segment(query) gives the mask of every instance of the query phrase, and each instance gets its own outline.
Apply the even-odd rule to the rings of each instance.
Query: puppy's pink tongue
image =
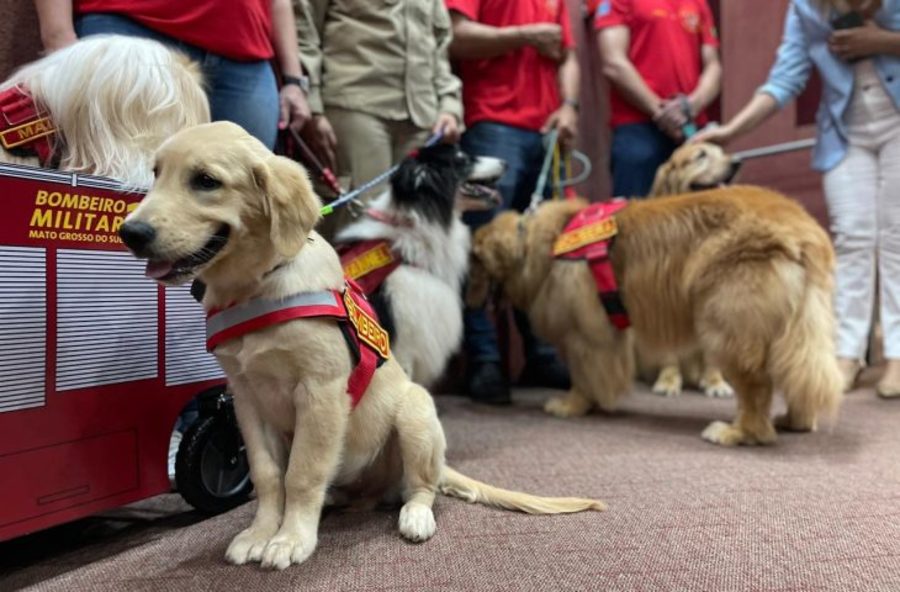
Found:
[[[159,279],[166,276],[172,271],[174,265],[170,262],[149,260],[146,267],[145,274],[148,277],[154,279]]]

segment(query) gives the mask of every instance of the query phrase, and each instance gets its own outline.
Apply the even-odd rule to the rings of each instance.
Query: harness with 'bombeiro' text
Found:
[[[16,156],[23,157],[38,157],[42,166],[50,166],[53,154],[52,136],[56,133],[56,128],[48,113],[36,104],[32,98],[19,87],[14,86],[0,93],[0,144],[7,151]]]
[[[348,279],[344,289],[301,293],[278,300],[256,299],[223,309],[210,311],[207,316],[207,349],[211,352],[222,343],[274,325],[302,318],[332,318],[337,321],[354,356],[355,364],[348,381],[347,391],[351,397],[353,408],[357,405],[368,387],[377,368],[390,357],[389,335],[379,324],[376,316],[357,283]]]
[[[578,212],[569,222],[562,233],[553,244],[553,256],[559,259],[574,260],[587,260],[596,284],[600,300],[612,323],[617,329],[624,330],[630,326],[630,321],[621,298],[609,253],[611,243],[618,231],[614,214],[627,206],[627,200],[617,198],[608,202],[594,203]]]
[[[393,253],[389,241],[382,239],[366,240],[337,246],[337,249],[345,275],[358,283],[365,294],[371,294],[377,290],[385,280],[401,263],[400,259]]]

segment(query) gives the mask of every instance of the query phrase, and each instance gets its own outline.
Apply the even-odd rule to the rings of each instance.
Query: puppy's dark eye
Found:
[[[190,184],[193,189],[201,191],[211,191],[219,188],[223,185],[219,180],[204,172],[197,172],[191,177]]]
[[[705,149],[700,149],[697,154],[696,159],[699,160],[705,159],[708,155]]]

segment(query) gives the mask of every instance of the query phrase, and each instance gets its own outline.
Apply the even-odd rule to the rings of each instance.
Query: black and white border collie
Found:
[[[461,213],[466,210],[491,208],[499,204],[499,195],[493,187],[507,167],[502,160],[488,157],[471,157],[453,145],[441,144],[423,149],[405,159],[391,181],[390,188],[372,201],[357,219],[338,233],[333,239],[347,271],[349,258],[360,245],[381,244],[395,261],[373,282],[360,281],[391,336],[391,346],[395,357],[414,381],[427,387],[433,385],[443,374],[446,364],[460,345],[463,332],[461,290],[468,270],[470,239],[469,229],[461,220]]]

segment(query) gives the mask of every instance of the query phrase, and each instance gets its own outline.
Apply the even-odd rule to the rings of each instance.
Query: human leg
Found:
[[[860,145],[851,145],[844,160],[824,176],[824,190],[836,254],[835,294],[834,305],[837,324],[837,353],[847,389],[851,388],[860,367],[860,362],[865,354],[871,322],[875,286],[877,207],[877,161],[873,152]]]

